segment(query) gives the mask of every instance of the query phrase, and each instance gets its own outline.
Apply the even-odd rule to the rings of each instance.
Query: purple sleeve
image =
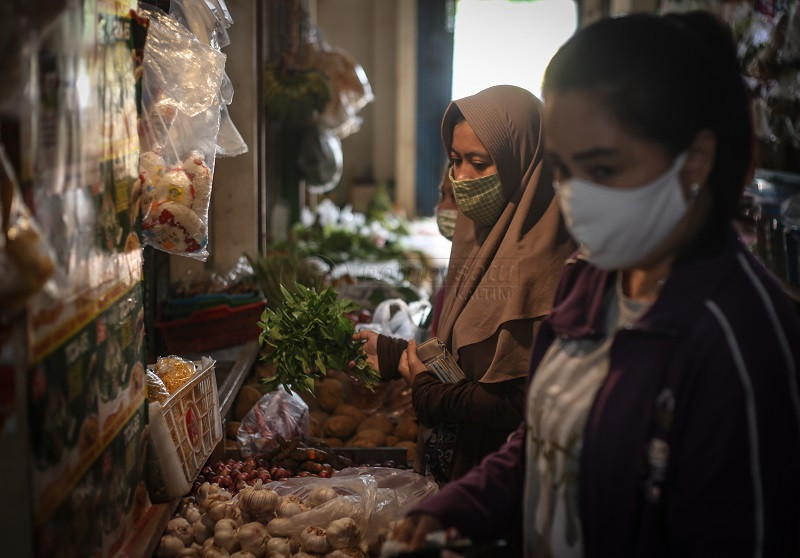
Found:
[[[441,491],[419,503],[410,513],[421,513],[433,515],[447,527],[455,527],[461,534],[477,542],[494,540],[507,536],[511,530],[518,530],[521,526],[524,477],[525,427],[523,422],[500,449],[486,457],[482,462],[463,477],[446,485]]]

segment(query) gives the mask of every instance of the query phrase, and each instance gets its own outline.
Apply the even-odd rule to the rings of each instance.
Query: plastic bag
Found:
[[[179,23],[157,10],[148,10],[145,14],[150,20],[143,59],[141,148],[139,166],[141,186],[142,225],[145,242],[163,251],[204,260],[208,258],[208,215],[216,150],[216,143],[220,122],[220,90],[224,73],[225,55],[198,41],[194,35]]]
[[[3,271],[0,275],[0,307],[3,313],[9,313],[21,309],[28,298],[43,287],[55,270],[55,262],[51,247],[22,199],[15,173],[6,155],[4,146],[0,143],[0,267]]]
[[[306,133],[301,145],[298,159],[298,163],[301,173],[307,184],[308,190],[313,194],[320,194],[328,192],[336,187],[342,175],[343,169],[343,157],[341,139],[324,127],[310,127]]]
[[[310,425],[308,404],[295,392],[290,393],[283,389],[277,389],[264,395],[252,409],[243,418],[237,434],[238,445],[243,456],[249,456],[258,452],[267,452],[279,447],[275,435],[280,435],[287,440],[299,434],[303,439],[308,436]]]
[[[222,4],[215,7],[204,0],[173,0],[170,4],[170,16],[179,21],[197,37],[199,41],[212,47],[218,51],[231,42],[227,30],[232,23],[224,2],[217,0]],[[231,157],[246,153],[248,148],[241,135],[231,119],[227,107],[233,100],[233,86],[228,76],[224,73],[220,93],[221,102],[220,109],[220,126],[217,138],[217,156]]]
[[[330,80],[331,98],[319,118],[320,123],[342,139],[347,137],[360,130],[362,120],[357,114],[361,109],[375,99],[364,69],[343,50],[332,48],[321,36],[321,31],[315,27],[311,27],[306,33],[303,47],[302,58],[306,67],[321,70]]]
[[[365,329],[372,330],[387,336],[396,337],[408,340],[413,339],[419,341],[425,332],[420,332],[419,324],[423,322],[433,306],[428,300],[420,300],[407,304],[404,300],[395,298],[383,301],[378,305],[373,313],[373,323],[367,323],[357,324],[356,329],[360,330]]]
[[[296,539],[306,527],[313,525],[325,528],[334,520],[346,517],[353,518],[360,530],[362,543],[372,547],[383,538],[388,531],[391,523],[403,518],[415,504],[438,491],[437,485],[413,471],[379,467],[345,468],[328,478],[304,477],[271,482],[265,485],[281,496],[292,495],[305,500],[311,496],[313,490],[321,488],[332,488],[339,496],[289,518],[289,530]]]

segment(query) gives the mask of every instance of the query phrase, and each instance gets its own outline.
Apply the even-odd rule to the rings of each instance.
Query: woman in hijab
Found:
[[[405,349],[416,350],[416,344],[362,330],[354,338],[364,341],[364,351],[376,360],[383,379],[390,380],[401,374],[412,388],[412,401],[420,427],[415,467],[418,472],[429,471],[440,484],[460,477],[489,453],[497,449],[522,420],[524,390],[533,339],[540,323],[549,311],[562,265],[575,247],[564,226],[554,199],[551,170],[542,159],[542,103],[529,92],[514,86],[500,84],[449,104],[442,122],[442,141],[451,161],[451,179],[458,208],[438,334],[466,376],[456,383],[443,383],[431,372],[414,373],[409,371]]]

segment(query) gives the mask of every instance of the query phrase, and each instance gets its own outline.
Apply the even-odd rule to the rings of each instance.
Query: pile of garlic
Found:
[[[364,558],[370,555],[370,549],[363,543],[359,526],[351,517],[343,517],[333,520],[326,526],[309,525],[297,535],[297,523],[289,518],[339,497],[332,487],[314,487],[306,498],[290,495],[281,496],[258,481],[254,485],[241,490],[234,499],[229,492],[215,484],[204,483],[197,492],[195,500],[185,499],[176,515],[169,522],[156,552],[156,557],[203,558]]]

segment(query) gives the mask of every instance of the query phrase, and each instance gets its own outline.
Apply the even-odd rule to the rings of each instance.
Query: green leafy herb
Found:
[[[295,283],[293,293],[281,286],[284,302],[275,310],[266,308],[258,325],[262,330],[259,339],[260,345],[273,348],[265,359],[276,364],[275,375],[264,382],[270,390],[282,385],[288,390],[313,392],[314,381],[323,379],[329,369],[346,371],[372,390],[380,381],[380,375],[368,362],[358,343],[352,340],[356,325],[345,315],[358,309],[358,305],[346,299],[340,298],[332,286],[320,291]],[[351,360],[356,365],[348,371],[348,364]]]

